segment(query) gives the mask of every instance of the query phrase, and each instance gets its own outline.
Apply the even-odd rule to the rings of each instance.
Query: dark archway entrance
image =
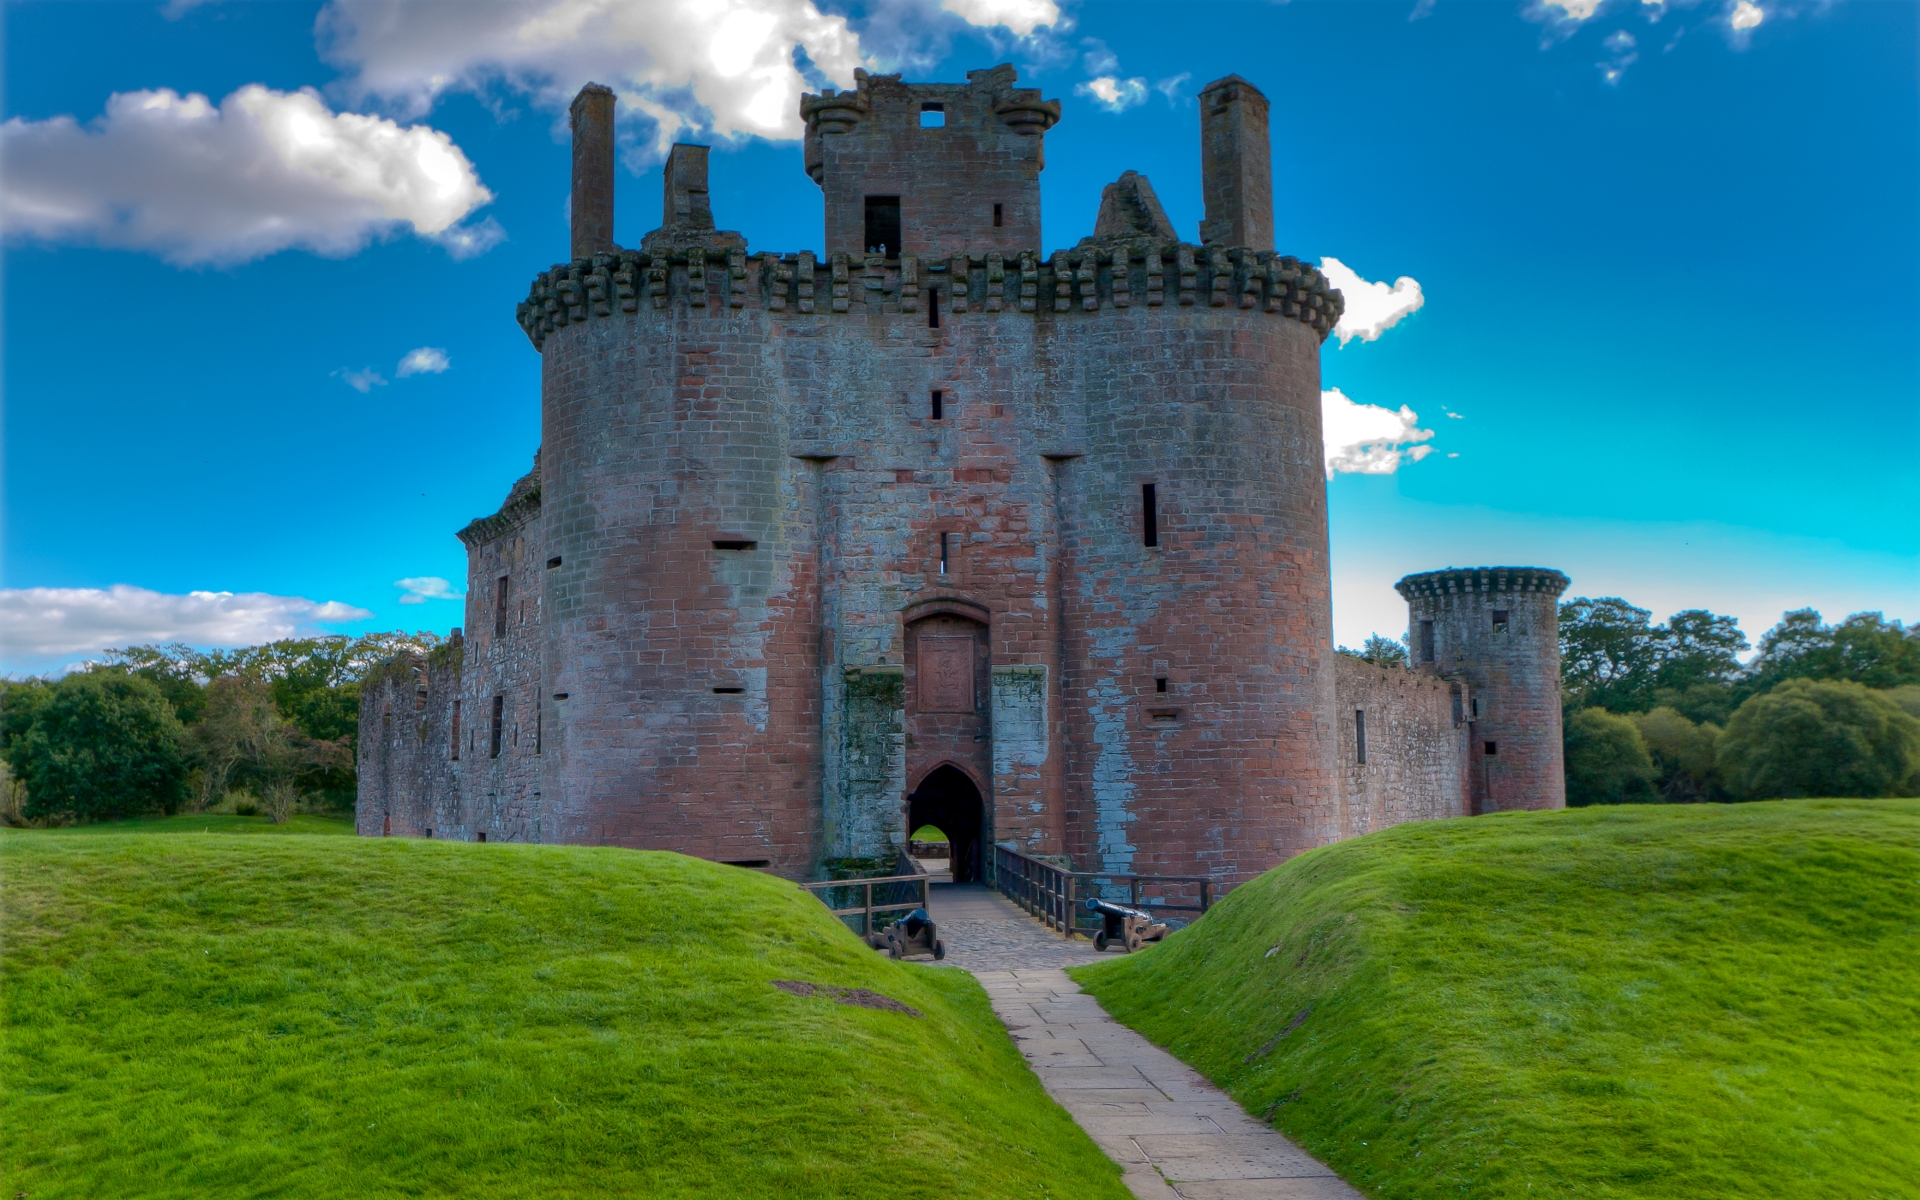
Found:
[[[908,830],[915,830],[924,825],[934,825],[946,833],[951,849],[951,870],[954,883],[969,882],[982,878],[983,830],[983,801],[978,789],[965,773],[950,764],[943,764],[929,774],[908,799]]]

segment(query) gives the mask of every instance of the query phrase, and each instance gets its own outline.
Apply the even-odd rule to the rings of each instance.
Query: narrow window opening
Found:
[[[1158,521],[1156,484],[1146,483],[1141,487],[1143,544],[1148,547],[1158,547]]]
[[[1162,676],[1155,679],[1155,691],[1158,693],[1166,693],[1168,690],[1168,680]]]
[[[740,694],[744,694],[745,690],[744,687],[736,686],[719,686],[711,689],[714,694],[729,695]]]
[[[996,203],[992,207],[992,223],[994,227],[998,228],[1003,226],[1003,204]]]
[[[536,719],[535,754],[539,756],[543,751],[544,705],[539,704],[536,697]]]
[[[1463,723],[1463,709],[1462,696],[1456,690],[1451,697],[1451,707],[1452,723],[1456,728]]]
[[[486,831],[479,831],[476,835],[476,841],[480,843],[485,843],[487,839]]]
[[[937,103],[923,103],[920,115],[920,127],[925,128],[944,128],[946,123],[943,104]]]
[[[940,328],[939,294],[938,290],[929,288],[927,294],[928,324],[930,328]]]
[[[554,693],[552,698],[557,701],[569,699],[569,693],[563,692]]]
[[[725,551],[741,551],[754,549],[757,545],[757,541],[740,539],[715,539],[712,543],[714,549]]]
[[[1470,711],[1473,719],[1476,720],[1480,719],[1482,715],[1482,700],[1478,697],[1474,697],[1471,701]]]
[[[1484,743],[1484,752],[1487,757],[1497,756],[1497,743],[1493,741],[1488,741]]]
[[[490,757],[497,758],[501,753],[503,741],[504,696],[496,695],[493,700],[490,740]]]
[[[939,575],[944,576],[948,575],[949,551],[949,533],[942,531],[939,535]]]
[[[751,869],[761,869],[770,866],[770,860],[764,859],[750,859],[748,860],[723,860],[721,865],[726,865]]]
[[[453,700],[451,714],[451,760],[458,761],[460,757],[460,732],[461,704],[460,700]]]
[[[504,576],[499,578],[496,591],[495,620],[495,637],[504,637],[507,628],[508,600],[510,577]]]
[[[1420,661],[1424,663],[1431,663],[1435,661],[1435,637],[1434,622],[1430,620],[1422,620],[1419,627]]]
[[[523,600],[519,602],[518,623],[524,625],[526,618],[526,602]]]
[[[562,566],[562,557],[556,556],[547,560],[547,569],[554,569]]]
[[[433,828],[428,828],[424,830],[424,837],[429,840],[433,839],[434,833]]]
[[[865,201],[865,244],[867,251],[897,257],[902,242],[900,200],[898,196],[866,196]]]
[[[1365,765],[1367,761],[1367,735],[1364,709],[1356,709],[1354,714],[1356,741],[1357,761],[1358,765]]]
[[[1493,633],[1508,633],[1509,619],[1509,610],[1493,610],[1492,617]]]
[[[383,816],[383,823],[382,836],[391,836],[391,819],[390,814]]]
[[[944,410],[944,393],[940,390],[933,390],[930,395],[930,419],[936,421],[943,420]]]

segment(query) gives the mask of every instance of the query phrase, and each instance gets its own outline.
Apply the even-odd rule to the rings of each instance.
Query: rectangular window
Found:
[[[460,730],[461,704],[460,700],[454,700],[452,704],[451,717],[451,760],[458,761],[460,756]]]
[[[944,412],[944,393],[939,390],[933,390],[930,395],[930,419],[936,421],[943,420]]]
[[[1488,741],[1484,743],[1484,751],[1485,755],[1490,757],[1497,756],[1497,743],[1493,741]]]
[[[504,636],[507,628],[508,600],[510,577],[504,576],[499,578],[496,591],[495,620],[495,638]]]
[[[497,758],[501,753],[503,741],[504,696],[496,695],[493,699],[490,738],[490,757]]]
[[[942,531],[939,535],[939,575],[944,576],[948,575],[949,556],[949,533]]]
[[[1141,488],[1143,545],[1149,547],[1158,547],[1158,522],[1156,485],[1152,483],[1144,483]]]
[[[1357,758],[1357,763],[1365,766],[1367,759],[1367,746],[1365,713],[1364,709],[1356,709],[1354,714]]]
[[[1419,637],[1420,659],[1421,663],[1433,663],[1436,657],[1434,621],[1424,620],[1419,623]]]
[[[938,103],[922,103],[919,123],[922,128],[944,128],[946,123],[943,104]]]
[[[928,324],[930,328],[939,328],[940,324],[939,299],[939,291],[929,288],[926,293],[927,297]]]
[[[892,257],[898,257],[901,244],[902,232],[900,200],[898,196],[866,196],[865,201],[865,248],[869,253],[876,252]]]
[[[539,702],[536,695],[536,726],[535,755],[543,753],[543,731],[544,705]]]
[[[1155,678],[1155,689],[1156,693],[1166,693],[1168,690],[1168,681],[1165,677]]]
[[[1471,699],[1470,708],[1471,715],[1474,720],[1479,720],[1483,714],[1482,710],[1483,706],[1481,698],[1475,697]]]
[[[1451,693],[1451,707],[1452,723],[1456,728],[1463,723],[1463,705],[1461,693],[1456,690]]]
[[[995,203],[992,207],[992,222],[994,227],[998,228],[1003,226],[1003,205]]]
[[[476,841],[480,843],[485,843],[487,839],[486,831],[481,831],[476,834]]]
[[[712,543],[714,549],[724,551],[742,551],[754,549],[758,545],[756,541],[741,539],[714,539]]]
[[[1493,610],[1492,616],[1493,633],[1507,633],[1509,624],[1509,610]]]
[[[546,565],[548,569],[554,569],[560,567],[563,561],[560,556],[556,556],[547,560]]]

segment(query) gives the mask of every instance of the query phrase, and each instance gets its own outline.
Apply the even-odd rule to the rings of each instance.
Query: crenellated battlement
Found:
[[[800,315],[926,313],[930,293],[938,293],[943,315],[1095,312],[1105,308],[1209,307],[1254,310],[1303,322],[1324,341],[1344,310],[1344,298],[1313,265],[1269,251],[1137,239],[1087,243],[1043,257],[1036,252],[970,252],[932,261],[910,253],[899,257],[762,253],[696,244],[607,253],[558,265],[537,277],[515,317],[538,350],[549,334],[574,322],[673,306],[714,315],[748,308]]]
[[[1540,593],[1555,598],[1570,585],[1570,578],[1558,570],[1534,567],[1484,567],[1480,568],[1451,568],[1405,576],[1393,586],[1409,602],[1424,598],[1481,593]]]

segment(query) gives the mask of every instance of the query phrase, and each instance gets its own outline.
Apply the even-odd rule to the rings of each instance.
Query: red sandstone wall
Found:
[[[1381,667],[1339,654],[1335,659],[1336,701],[1334,724],[1339,739],[1338,758],[1342,797],[1340,837],[1355,837],[1402,822],[1468,815],[1468,725],[1457,701],[1460,690],[1442,679],[1396,667]],[[1362,761],[1358,713],[1364,713],[1366,752]]]
[[[1419,670],[1467,683],[1470,721],[1469,799],[1472,812],[1563,808],[1565,796],[1556,600],[1569,583],[1564,574],[1539,568],[1475,568],[1432,572],[1407,577],[1395,586],[1409,602],[1411,641]],[[1422,662],[1422,621],[1433,621],[1435,658]],[[1505,631],[1495,627],[1495,612],[1508,614]]]

